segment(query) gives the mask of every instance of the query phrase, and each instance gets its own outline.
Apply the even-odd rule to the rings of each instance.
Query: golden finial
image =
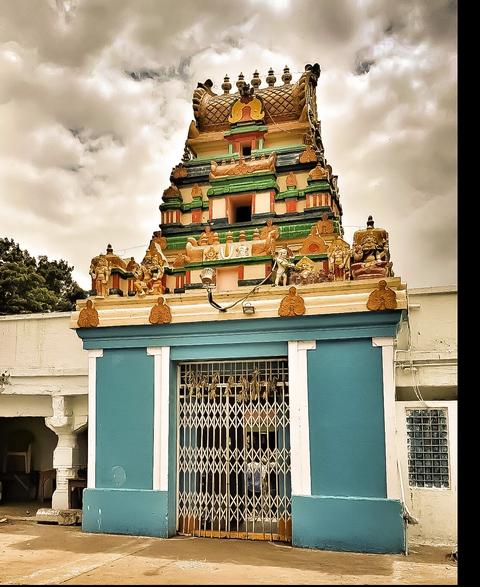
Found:
[[[289,68],[286,64],[283,71],[282,80],[284,83],[285,84],[290,84],[290,82],[292,78]]]
[[[230,91],[232,87],[228,74],[225,74],[224,81],[221,86],[224,92],[224,94],[228,94]]]
[[[236,85],[238,89],[239,92],[242,86],[243,86],[245,82],[244,81],[244,76],[242,72],[239,75],[238,80],[236,83]]]
[[[276,77],[275,77],[273,68],[270,68],[268,72],[268,76],[266,78],[267,83],[269,87],[273,87],[276,81]]]
[[[261,84],[261,80],[259,74],[257,70],[254,71],[253,77],[251,81],[251,86],[256,90],[258,89]]]

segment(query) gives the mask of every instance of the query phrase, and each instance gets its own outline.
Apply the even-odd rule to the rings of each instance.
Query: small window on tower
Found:
[[[236,215],[234,222],[249,222],[251,219],[251,206],[240,206],[235,209],[235,217]]]
[[[243,156],[250,156],[251,154],[251,146],[245,146],[243,147],[242,148],[242,152]]]

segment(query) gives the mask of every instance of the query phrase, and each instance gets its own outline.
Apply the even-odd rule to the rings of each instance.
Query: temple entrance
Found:
[[[180,363],[178,370],[178,475],[177,533],[208,537],[291,541],[291,483],[289,413],[288,362],[286,358],[263,360],[196,362]]]

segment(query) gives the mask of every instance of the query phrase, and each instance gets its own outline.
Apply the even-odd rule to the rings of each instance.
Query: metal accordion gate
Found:
[[[291,480],[289,411],[288,362],[285,357],[265,360],[220,361],[179,363],[178,371],[178,442],[177,533],[208,537],[272,540],[291,542]]]

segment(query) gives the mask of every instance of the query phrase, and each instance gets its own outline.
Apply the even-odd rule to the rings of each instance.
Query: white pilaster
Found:
[[[385,450],[386,462],[386,472],[387,498],[392,499],[401,499],[401,491],[397,463],[395,411],[395,384],[394,375],[395,371],[394,362],[394,337],[372,337],[372,346],[382,348],[383,397],[384,401]]]
[[[45,423],[58,437],[57,445],[53,453],[53,466],[56,470],[56,488],[52,496],[52,508],[61,510],[70,509],[70,497],[68,489],[68,480],[77,478],[78,470],[81,466],[79,455],[78,439],[77,434],[87,426],[87,415],[75,416],[71,404],[71,397],[61,395],[52,397],[53,416],[45,418]]]
[[[153,490],[168,491],[168,471],[169,417],[169,393],[170,379],[169,375],[170,363],[170,347],[148,347],[147,354],[154,356],[154,427],[153,450]]]
[[[89,366],[88,381],[88,420],[89,424],[88,429],[88,456],[87,485],[88,488],[95,488],[96,453],[96,359],[103,356],[103,349],[88,351],[88,362]]]
[[[310,447],[309,436],[308,391],[307,351],[316,348],[316,341],[289,341],[288,346],[289,386],[291,445],[291,461],[292,495],[311,495]]]

